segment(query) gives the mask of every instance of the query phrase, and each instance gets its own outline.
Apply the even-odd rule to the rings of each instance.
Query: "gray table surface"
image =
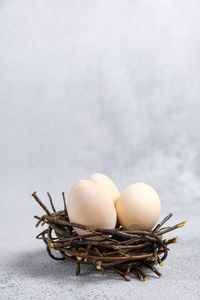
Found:
[[[145,0],[131,1],[95,1],[12,0],[8,1],[0,0],[0,202],[0,299],[160,299],[199,299],[199,264],[200,242],[199,222],[200,204],[200,84],[200,23],[199,14],[200,4],[198,0],[150,1]],[[75,267],[72,263],[54,261],[49,258],[42,243],[34,239],[40,229],[35,229],[33,215],[43,213],[30,196],[35,189],[43,200],[47,202],[46,191],[52,192],[57,208],[62,208],[61,191],[67,192],[76,181],[98,171],[105,173],[115,181],[121,191],[133,182],[147,182],[159,192],[162,205],[161,219],[171,211],[175,214],[169,224],[187,220],[187,226],[166,236],[179,236],[179,243],[171,246],[169,256],[161,270],[163,276],[160,280],[150,273],[147,282],[140,282],[131,275],[131,282],[125,282],[113,273],[108,273],[105,278],[90,266],[84,266],[80,278],[74,275]]]

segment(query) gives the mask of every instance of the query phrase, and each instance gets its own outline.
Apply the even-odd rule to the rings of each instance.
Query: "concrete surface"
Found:
[[[0,210],[1,215],[0,248],[0,299],[188,299],[199,299],[199,258],[200,248],[199,225],[200,201],[200,55],[200,23],[199,14],[200,4],[198,0],[168,0],[83,1],[21,0],[0,0]],[[171,211],[175,214],[170,224],[187,219],[187,227],[167,236],[179,235],[179,244],[170,246],[172,250],[162,269],[163,279],[157,279],[152,274],[144,284],[133,277],[131,282],[124,282],[121,278],[109,273],[105,278],[89,267],[84,267],[80,279],[74,275],[74,266],[70,263],[55,262],[47,256],[42,242],[34,240],[38,231],[34,226],[33,215],[43,213],[30,196],[36,189],[41,198],[47,202],[46,191],[52,192],[57,209],[62,207],[61,192],[68,192],[74,182],[97,171],[104,172],[116,182],[121,191],[131,183],[141,181],[151,184],[159,193],[162,203],[162,218]]]

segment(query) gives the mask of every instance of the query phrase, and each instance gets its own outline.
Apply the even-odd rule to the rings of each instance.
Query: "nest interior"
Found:
[[[108,269],[112,270],[121,276],[124,280],[129,281],[128,275],[133,274],[140,280],[146,280],[146,270],[150,270],[160,277],[162,276],[155,266],[159,265],[162,266],[163,262],[167,257],[169,249],[168,245],[177,242],[177,237],[169,239],[163,239],[163,234],[184,226],[185,222],[182,222],[173,226],[164,227],[163,225],[172,217],[171,213],[166,217],[150,231],[128,231],[118,224],[116,228],[112,230],[108,229],[93,228],[69,222],[66,205],[65,194],[62,193],[64,208],[63,210],[56,211],[51,195],[47,192],[52,211],[51,213],[46,206],[38,197],[36,191],[32,195],[45,212],[41,217],[33,216],[38,220],[36,227],[47,224],[49,226],[39,234],[36,238],[44,241],[48,253],[50,257],[56,260],[68,260],[76,263],[76,276],[80,275],[80,264],[92,264],[105,276]],[[79,236],[73,228],[81,228],[87,232],[83,235]],[[57,250],[58,256],[53,254],[53,250]]]

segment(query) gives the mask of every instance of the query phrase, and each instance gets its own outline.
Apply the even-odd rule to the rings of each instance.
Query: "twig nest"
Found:
[[[116,211],[112,199],[104,191],[104,190],[91,180],[80,180],[73,186],[68,196],[67,209],[70,222],[94,228],[110,229],[114,229],[116,225],[116,218],[117,220]],[[86,234],[85,230],[78,228],[74,228],[77,234],[81,235]]]
[[[48,192],[52,213],[47,207],[38,197],[35,191],[32,195],[46,213],[40,217],[36,216],[37,222],[36,227],[47,224],[47,228],[37,235],[37,239],[42,239],[45,244],[47,252],[52,259],[59,260],[66,260],[74,262],[77,266],[76,271],[76,275],[80,275],[80,264],[89,264],[94,265],[105,277],[107,268],[112,270],[121,276],[124,280],[129,281],[127,276],[131,273],[135,274],[139,280],[146,280],[145,270],[150,269],[161,278],[161,273],[157,270],[156,265],[162,265],[168,254],[169,245],[177,242],[177,237],[163,240],[163,234],[184,226],[185,221],[172,226],[162,227],[172,217],[171,213],[167,216],[153,229],[149,231],[127,231],[121,226],[114,228],[116,220],[116,215],[113,216],[113,220],[112,229],[93,228],[78,224],[72,223],[69,221],[64,192],[63,194],[64,210],[55,210],[52,199]],[[87,213],[90,215],[85,209],[85,197],[90,189],[91,193],[89,200],[95,208],[99,206],[101,199],[99,196],[101,192],[96,193],[96,185],[89,180],[83,181],[83,180],[75,185],[70,193],[70,197],[76,201],[78,196],[81,202],[79,209],[72,209],[71,213],[78,212],[79,214],[81,205],[84,210],[85,216],[87,221]],[[88,236],[92,237],[96,236],[102,236],[105,240],[87,240]],[[85,235],[77,235],[74,228],[82,229]],[[108,214],[100,208],[101,214],[106,214],[106,221],[111,218]],[[109,206],[114,209],[114,205],[111,199]],[[93,205],[97,202],[97,206]],[[85,185],[88,188],[84,189]],[[94,217],[93,221],[96,221]]]
[[[116,205],[116,202],[120,195],[120,193],[117,187],[113,181],[107,176],[103,174],[99,173],[96,173],[92,175],[88,178],[100,186],[104,191],[106,193],[110,196],[114,204]]]
[[[125,229],[132,230],[151,230],[158,220],[160,214],[161,206],[159,197],[156,191],[152,187],[147,184],[143,183],[136,183],[129,186],[121,195],[118,199],[116,206],[117,214],[120,224],[122,224]]]

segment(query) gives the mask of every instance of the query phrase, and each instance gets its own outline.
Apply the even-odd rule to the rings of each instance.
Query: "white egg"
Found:
[[[91,227],[93,228],[114,229],[116,225],[116,211],[112,200],[97,184],[90,180],[80,180],[73,186],[69,194],[67,205],[67,208],[70,222]],[[77,234],[81,235],[86,234],[86,231],[75,227]]]
[[[110,196],[114,203],[115,204],[116,204],[116,200],[119,198],[120,194],[120,193],[117,187],[113,181],[107,176],[103,174],[99,173],[95,173],[89,177],[89,180],[91,180],[95,182],[97,184]]]
[[[117,216],[120,223],[123,227],[129,230],[151,230],[158,220],[160,215],[161,206],[159,197],[156,191],[150,186],[144,183],[136,183],[129,186],[121,195],[118,199],[116,206]]]

